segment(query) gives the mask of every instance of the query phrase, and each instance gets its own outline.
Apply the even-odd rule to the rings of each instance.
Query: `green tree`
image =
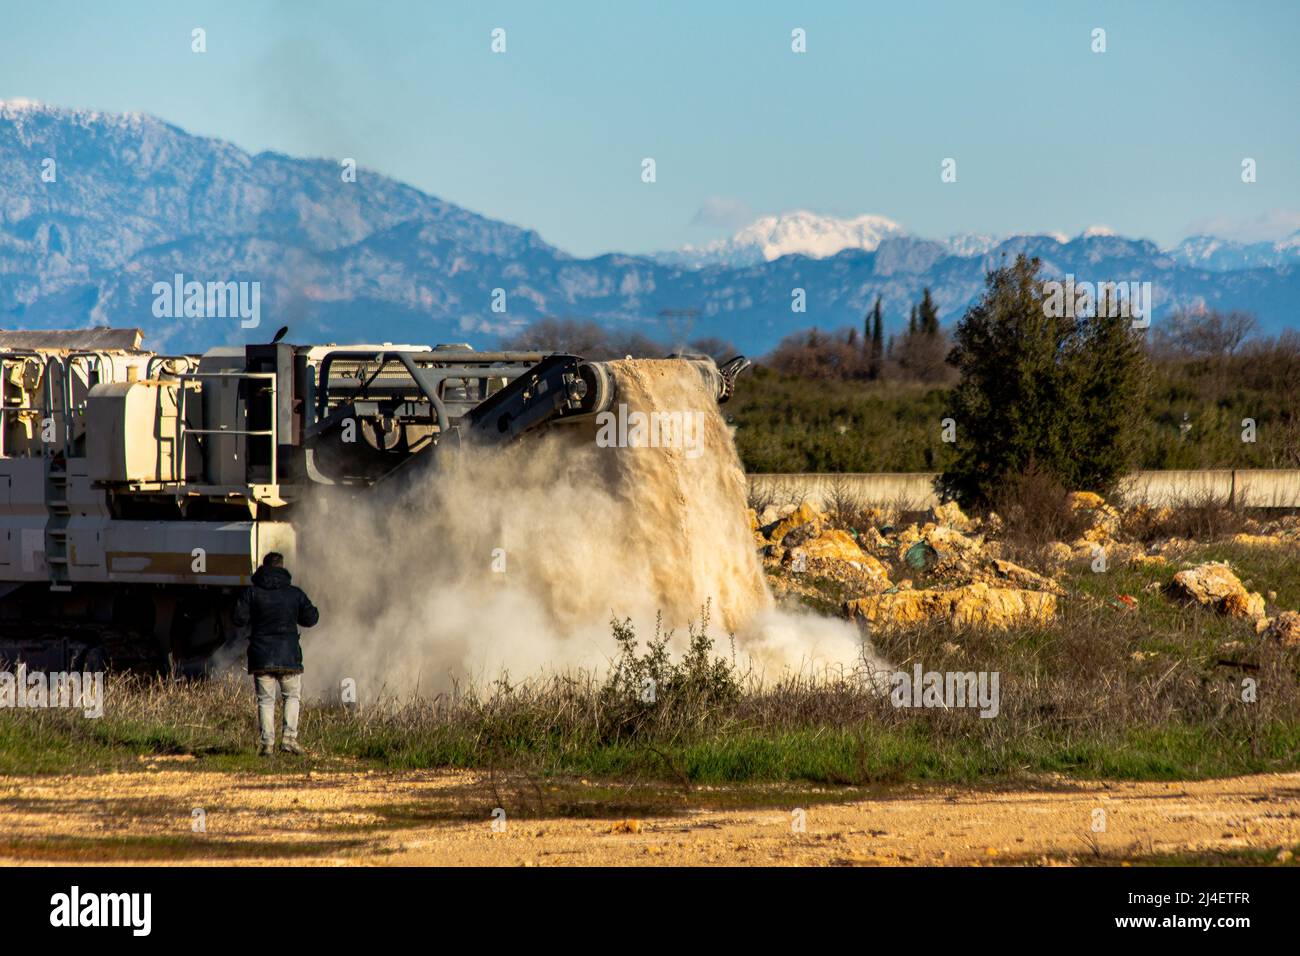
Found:
[[[1073,488],[1106,492],[1134,465],[1140,448],[1147,387],[1150,377],[1146,345],[1141,331],[1135,329],[1131,320],[1101,301],[1092,316],[1079,323],[1073,347],[1067,357],[1066,370],[1071,379],[1068,386],[1080,409],[1067,434],[1068,453],[1073,463]]]
[[[988,273],[984,297],[969,308],[956,328],[952,360],[961,376],[952,398],[957,429],[956,460],[940,478],[940,491],[969,507],[987,507],[1030,470],[1045,473],[1069,489],[1108,493],[1131,464],[1134,438],[1142,410],[1146,354],[1130,320],[1063,315],[1046,304],[1037,261],[1020,256],[1013,265]]]
[[[922,334],[933,337],[938,335],[940,330],[937,308],[931,296],[930,290],[927,286],[923,291],[923,297],[917,312],[919,330]]]
[[[885,351],[883,332],[882,304],[880,296],[877,296],[873,309],[869,315],[870,327],[869,342],[863,342],[869,350],[868,363],[868,376],[872,379],[878,379],[882,371]]]

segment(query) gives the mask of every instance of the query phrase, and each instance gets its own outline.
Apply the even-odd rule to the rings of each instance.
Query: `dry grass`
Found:
[[[847,784],[913,779],[968,780],[1046,771],[1084,776],[1173,778],[1290,769],[1300,764],[1300,670],[1295,652],[1247,633],[1245,626],[1196,609],[1182,610],[1142,591],[1141,582],[1116,579],[1105,584],[1143,594],[1142,612],[1125,611],[1084,591],[1065,601],[1058,623],[1006,631],[956,630],[941,623],[877,636],[880,651],[902,671],[996,671],[1000,678],[999,714],[986,720],[974,709],[900,708],[855,675],[762,681],[741,673],[697,631],[692,654],[675,662],[616,622],[621,667],[605,678],[579,673],[352,708],[309,701],[304,706],[302,736],[320,760],[358,760],[388,767],[478,767],[530,773],[629,776],[681,781],[808,780]],[[91,721],[65,711],[11,711],[0,715],[0,770],[11,772],[70,771],[176,757],[176,766],[257,767],[252,693],[247,678],[182,684],[115,676],[107,689],[105,717]],[[1252,703],[1242,700],[1243,678],[1254,679],[1260,692]],[[647,675],[656,678],[653,699],[643,695]]]
[[[1197,541],[1211,541],[1243,531],[1247,527],[1251,516],[1247,510],[1234,508],[1227,498],[1206,492],[1187,496],[1168,507],[1156,508],[1139,505],[1122,508],[1122,532],[1133,541],[1147,542],[1175,538]]]
[[[768,508],[774,506],[791,505],[797,508],[809,497],[802,483],[783,481],[773,481],[765,476],[756,476],[758,480],[750,480],[747,495],[747,506],[760,515]]]
[[[1004,531],[1002,537],[1014,553],[1028,553],[1052,541],[1075,541],[1088,527],[1088,517],[1072,507],[1069,500],[1070,491],[1054,477],[1043,471],[1032,467],[1009,484],[995,504],[995,510],[1002,519]]]

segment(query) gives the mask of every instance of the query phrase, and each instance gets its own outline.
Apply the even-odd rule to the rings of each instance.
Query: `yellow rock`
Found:
[[[906,560],[906,556],[911,547],[920,541],[924,541],[938,554],[941,560],[950,560],[965,556],[975,556],[983,549],[983,541],[981,536],[970,537],[953,528],[928,523],[920,527],[914,524],[900,532],[897,539],[897,559],[901,562]]]
[[[1286,539],[1273,535],[1262,535],[1239,533],[1231,537],[1232,543],[1251,547],[1274,548],[1284,547],[1289,543]]]
[[[888,568],[880,561],[862,550],[852,536],[842,530],[830,529],[786,553],[785,563],[793,563],[801,553],[806,560],[807,569],[821,571],[839,580],[851,579],[859,586],[866,584],[872,590],[881,590],[890,587]],[[869,580],[865,583],[860,578],[864,573]]]
[[[952,622],[960,626],[982,626],[1000,629],[1028,621],[1043,623],[1050,620],[1056,612],[1056,596],[1049,593],[1013,588],[999,588],[977,583],[957,590],[963,592],[952,608]]]
[[[889,570],[882,562],[869,555],[864,555],[862,562],[862,568],[874,581],[879,586],[885,588],[890,587]]]
[[[1206,563],[1191,569],[1181,571],[1174,575],[1173,586],[1187,596],[1202,603],[1216,603],[1230,594],[1244,590],[1241,582],[1225,563]]]
[[[1272,622],[1268,629],[1268,635],[1280,641],[1283,646],[1292,647],[1300,647],[1300,612],[1292,611],[1281,612]]]
[[[1010,561],[995,558],[992,563],[997,574],[1022,587],[1040,591],[1048,591],[1059,594],[1064,592],[1056,581],[1025,568]]]
[[[1111,531],[1101,524],[1096,524],[1084,531],[1082,539],[1091,543],[1104,545],[1111,539]]]
[[[1059,541],[1054,541],[1046,545],[1044,551],[1046,560],[1055,564],[1061,564],[1069,562],[1073,556],[1073,552],[1069,544]]]
[[[922,538],[922,529],[915,522],[896,532],[896,544],[903,550]],[[926,524],[926,528],[932,528],[933,525]]]
[[[1229,616],[1249,620],[1259,620],[1265,616],[1265,603],[1263,597],[1257,593],[1243,591],[1227,595],[1220,603],[1220,610]]]
[[[1248,592],[1237,577],[1226,564],[1211,562],[1175,574],[1171,586],[1174,594],[1215,609],[1230,616],[1251,620],[1260,620],[1264,615],[1264,599],[1259,593]]]
[[[968,531],[972,529],[974,523],[964,513],[955,501],[950,501],[939,505],[931,509],[930,518],[936,525],[945,526],[960,531]]]
[[[939,592],[927,590],[913,590],[909,589],[861,598],[847,602],[845,608],[850,618],[862,618],[870,623],[882,626],[893,626],[919,623],[942,615],[946,610],[943,600],[937,596]]]
[[[883,536],[875,527],[871,527],[865,532],[864,536],[872,548],[883,550],[887,550],[891,547],[888,539]]]
[[[1083,533],[1083,539],[1091,543],[1105,543],[1117,535],[1123,522],[1118,511],[1106,503],[1102,497],[1094,493],[1081,491],[1071,493],[1068,498],[1069,505],[1075,511],[1089,512],[1090,526]]]
[[[1049,621],[1055,614],[1057,603],[1055,594],[1008,587],[993,587],[981,581],[953,589],[904,590],[865,597],[845,603],[845,609],[851,618],[862,618],[883,628],[918,623],[931,620],[946,620],[957,626],[982,627],[1004,629],[1016,623]]]
[[[1073,510],[1094,510],[1101,509],[1106,503],[1102,497],[1092,492],[1082,491],[1076,491],[1069,494],[1068,501]]]
[[[978,552],[982,546],[982,540],[978,537],[971,538],[954,528],[942,526],[938,526],[928,531],[925,536],[927,542],[939,552]]]
[[[822,532],[820,536],[804,543],[802,547],[808,558],[826,559],[850,562],[863,562],[868,556],[861,549],[851,535],[842,530],[835,529]]]
[[[819,521],[823,518],[822,514],[811,502],[805,501],[789,515],[780,521],[770,535],[770,540],[775,543],[780,543],[788,533],[796,528],[809,523]]]

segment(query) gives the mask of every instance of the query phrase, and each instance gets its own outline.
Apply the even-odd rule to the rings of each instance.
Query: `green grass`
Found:
[[[316,856],[336,856],[350,848],[362,846],[362,841],[335,842],[317,841],[263,841],[246,843],[187,833],[183,835],[140,835],[105,837],[51,836],[32,838],[14,836],[0,837],[0,857],[10,860],[69,863],[111,862],[117,864],[196,860],[281,859]]]
[[[723,784],[750,782],[796,782],[859,786],[908,782],[959,783],[1014,779],[1049,773],[1080,779],[1173,780],[1300,769],[1300,720],[1251,727],[1209,723],[1129,728],[1121,732],[1070,732],[1063,728],[1010,738],[973,722],[968,734],[956,735],[918,718],[892,726],[823,727],[786,730],[739,729],[686,741],[653,743],[582,741],[536,738],[500,739],[494,751],[484,750],[479,733],[454,724],[419,732],[366,731],[349,714],[305,707],[304,736],[313,756],[256,758],[250,725],[243,741],[199,735],[180,747],[161,725],[152,733],[134,721],[121,727],[107,717],[92,731],[67,721],[34,737],[12,718],[0,719],[0,774],[72,773],[155,767],[170,770],[272,771],[351,768],[403,770],[443,767],[528,770],[544,777],[590,777]],[[192,753],[194,760],[150,762],[153,757]]]
[[[701,785],[774,783],[867,787],[912,782],[949,783],[1007,782],[1054,774],[1070,779],[1172,780],[1300,769],[1300,654],[1256,633],[1252,624],[1171,600],[1163,589],[1183,563],[1227,559],[1251,588],[1278,595],[1269,610],[1300,606],[1296,553],[1224,543],[1197,546],[1165,566],[1115,564],[1098,574],[1084,561],[1066,572],[1058,620],[1004,631],[956,630],[943,623],[872,635],[880,653],[903,669],[998,671],[1001,678],[1000,714],[985,720],[972,710],[899,709],[853,682],[816,686],[803,682],[750,686],[739,674],[718,674],[704,658],[670,678],[658,673],[657,687],[681,687],[648,708],[627,694],[641,684],[640,672],[628,671],[621,686],[569,678],[463,696],[455,705],[424,700],[354,711],[307,700],[302,711],[302,737],[312,756],[258,758],[250,681],[155,685],[114,677],[99,720],[66,710],[0,710],[0,776],[148,769],[289,772],[344,768],[401,770],[468,768],[560,781],[573,778]],[[808,576],[819,610],[831,612],[845,596],[842,583]],[[1122,593],[1138,599],[1135,611],[1114,606]],[[1256,700],[1242,697],[1247,678],[1256,684]]]
[[[723,411],[737,426],[736,443],[747,472],[853,472],[940,471],[949,465],[954,447],[941,441],[939,421],[953,413],[951,389],[909,381],[849,381],[784,374],[760,364],[741,378],[735,396]],[[1300,465],[1300,438],[1294,394],[1300,371],[1294,346],[1272,343],[1257,354],[1240,354],[1224,360],[1159,359],[1152,362],[1140,428],[1134,439],[1134,469],[1235,468],[1285,468]],[[1243,442],[1241,421],[1249,416],[1259,425],[1256,442]]]
[[[937,739],[919,730],[812,730],[766,735],[746,735],[666,747],[657,757],[692,783],[724,784],[776,780],[859,786],[910,782],[961,783],[1014,780],[1037,774],[1054,773],[1080,779],[1169,780],[1209,778],[1300,767],[1300,724],[1268,728],[1262,739],[1225,736],[1212,727],[1174,727],[1131,731],[1116,738],[1045,736],[1005,745]],[[640,748],[602,747],[557,758],[552,772],[618,777],[647,772],[654,764]]]
[[[1269,603],[1280,609],[1300,609],[1300,552],[1293,548],[1267,548],[1226,541],[1198,546],[1192,553],[1196,561],[1227,561],[1248,589],[1265,593],[1273,590],[1278,597]]]
[[[938,424],[950,411],[948,390],[914,383],[858,382],[803,379],[784,375],[760,366],[745,375],[724,411],[728,420],[736,424],[736,447],[748,472],[848,472],[940,470],[948,464],[952,446],[942,441]]]

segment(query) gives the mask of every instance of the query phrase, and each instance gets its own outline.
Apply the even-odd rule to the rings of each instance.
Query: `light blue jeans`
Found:
[[[301,674],[254,674],[261,743],[268,745],[275,745],[275,705],[277,692],[283,701],[283,722],[282,741],[293,741],[297,738],[301,688]]]

